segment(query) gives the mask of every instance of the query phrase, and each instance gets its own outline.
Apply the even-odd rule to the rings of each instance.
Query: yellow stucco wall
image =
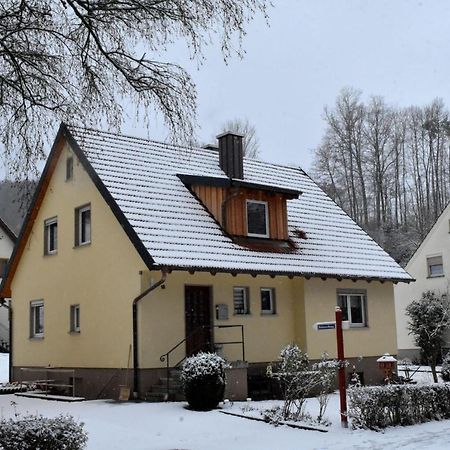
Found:
[[[14,348],[13,365],[20,366],[125,367],[132,338],[131,327],[132,320],[131,303],[134,296],[138,295],[141,289],[139,271],[145,268],[144,264],[110,209],[81,165],[75,161],[73,181],[65,181],[65,161],[71,150],[66,145],[61,155],[12,284],[12,302],[14,314],[13,344]],[[74,248],[74,208],[91,202],[92,228],[92,244]],[[29,339],[30,300],[44,299],[44,339]],[[43,256],[44,221],[54,216],[58,216],[58,250],[56,255]],[[79,334],[69,332],[70,304],[80,304],[81,330]]]
[[[139,322],[141,341],[141,367],[160,367],[164,365],[158,358],[185,337],[184,306],[184,293],[185,285],[196,285],[211,286],[214,321],[214,325],[244,325],[246,360],[250,362],[263,362],[276,360],[282,346],[297,340],[300,345],[304,345],[302,329],[301,305],[303,300],[302,279],[290,280],[286,277],[259,276],[254,278],[249,275],[242,275],[218,274],[213,276],[208,273],[196,273],[192,275],[185,272],[174,272],[168,275],[165,289],[158,288],[143,299],[139,308]],[[250,315],[233,315],[233,290],[233,286],[250,287]],[[261,315],[260,292],[261,287],[271,287],[276,289],[276,315]],[[215,328],[215,341],[219,342],[240,340],[240,329],[219,329]],[[223,355],[230,360],[242,360],[241,346],[237,345],[224,345]],[[216,304],[228,304],[229,320],[215,320],[215,308]],[[184,356],[185,348],[183,344],[173,355],[171,361],[176,362]],[[155,282],[159,276],[158,272],[152,272],[145,281],[148,286],[150,276]]]
[[[336,318],[334,312],[337,301],[337,289],[354,289],[367,291],[367,303],[366,307],[368,327],[352,328],[344,332],[345,355],[349,357],[370,356],[379,356],[385,353],[397,354],[396,341],[396,331],[393,283],[388,283],[357,281],[359,282],[314,279],[305,282],[305,307],[306,315],[307,351],[310,357],[315,359],[320,357],[323,352],[327,352],[332,357],[336,357],[336,339],[334,330],[314,331],[311,324],[323,321],[332,321]]]

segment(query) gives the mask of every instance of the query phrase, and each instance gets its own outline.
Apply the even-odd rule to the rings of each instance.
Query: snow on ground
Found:
[[[277,427],[264,423],[222,414],[219,410],[208,412],[196,412],[187,410],[184,403],[127,403],[121,404],[105,401],[89,401],[77,403],[66,403],[18,397],[13,395],[2,395],[0,399],[0,416],[10,417],[17,413],[40,413],[50,417],[62,413],[71,414],[78,420],[85,422],[85,427],[89,434],[87,450],[121,450],[125,448],[132,450],[166,450],[170,449],[215,450],[266,450],[311,449],[380,449],[402,447],[408,449],[439,449],[450,448],[450,421],[436,422],[408,427],[400,427],[388,429],[383,433],[359,430],[341,429],[338,416],[338,395],[332,395],[327,416],[333,423],[328,433],[323,433],[294,429],[283,426]],[[239,402],[222,406],[225,410],[238,412],[247,407],[258,407],[260,402]],[[263,402],[268,406],[272,406],[275,402]]]
[[[390,428],[381,433],[362,430],[341,429],[339,419],[339,402],[338,395],[331,396],[326,416],[332,423],[328,433],[295,429],[284,426],[275,427],[269,424],[223,414],[218,410],[207,412],[196,412],[188,410],[185,403],[117,403],[109,401],[89,401],[73,403],[59,402],[19,397],[12,395],[0,395],[0,418],[12,417],[16,414],[39,413],[49,417],[61,414],[70,414],[77,420],[85,423],[85,428],[89,434],[87,450],[124,450],[166,450],[170,449],[197,450],[254,450],[335,449],[339,450],[356,449],[380,449],[401,447],[405,449],[443,449],[450,448],[450,421],[435,422],[407,427]],[[221,407],[224,411],[249,414],[257,416],[259,410],[275,406],[281,403],[274,401],[264,402],[243,402],[227,403]],[[0,381],[7,381],[8,358],[0,354]],[[317,410],[317,399],[308,399],[307,409],[313,416]]]
[[[8,382],[9,378],[9,354],[7,353],[0,353],[0,384]]]

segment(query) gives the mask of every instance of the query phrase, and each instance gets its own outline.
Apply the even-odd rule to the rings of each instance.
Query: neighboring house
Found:
[[[14,233],[4,221],[0,217],[0,283],[6,271],[6,267],[16,241],[16,237]],[[5,302],[4,306],[0,305],[0,350],[6,350],[9,346],[9,334],[8,303]]]
[[[20,367],[43,367],[75,368],[78,392],[88,397],[112,396],[125,375],[117,370],[126,368],[131,345],[134,390],[143,396],[164,374],[168,357],[170,366],[201,349],[215,349],[232,362],[238,376],[252,375],[265,373],[267,363],[277,360],[281,347],[294,341],[314,359],[319,359],[324,351],[335,356],[335,332],[313,330],[315,322],[334,320],[335,306],[341,305],[351,325],[345,333],[346,356],[352,360],[368,382],[382,379],[375,360],[385,352],[397,353],[393,283],[411,281],[411,277],[360,228],[300,169],[242,158],[242,136],[228,133],[218,137],[219,148],[184,148],[142,139],[61,125],[19,238],[7,277],[1,287],[1,296],[12,298],[13,318],[12,364],[15,380],[21,376]],[[245,396],[246,376],[242,380],[240,397]]]
[[[420,357],[420,351],[414,343],[413,337],[408,333],[408,317],[406,313],[406,307],[414,300],[418,300],[424,292],[432,290],[439,295],[448,294],[450,286],[450,203],[441,214],[423,241],[412,256],[405,268],[416,281],[408,285],[400,284],[395,287],[396,320],[397,324],[398,356],[404,358],[416,359]],[[447,336],[445,347],[450,349],[450,336]]]

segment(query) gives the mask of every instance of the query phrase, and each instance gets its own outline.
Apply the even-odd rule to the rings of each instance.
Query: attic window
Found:
[[[68,157],[66,160],[66,181],[71,180],[73,177],[73,157]]]
[[[253,237],[269,237],[268,216],[268,203],[264,201],[248,200],[246,201],[247,217],[247,235]]]
[[[442,276],[444,275],[443,268],[443,260],[442,256],[436,256],[432,257],[428,257],[427,260],[428,277],[437,277]]]

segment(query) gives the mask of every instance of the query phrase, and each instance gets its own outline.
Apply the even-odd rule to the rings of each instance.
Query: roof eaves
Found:
[[[398,283],[403,282],[408,284],[417,280],[411,277],[409,279],[396,277],[375,277],[356,275],[331,274],[314,272],[295,272],[263,270],[250,270],[246,269],[242,270],[216,267],[190,266],[164,266],[163,269],[169,272],[174,271],[199,272],[209,272],[213,274],[220,273],[225,273],[235,275],[239,274],[257,276],[257,275],[276,276],[286,276],[290,278],[297,277],[301,277],[307,279],[314,278],[344,280],[361,281],[365,281],[369,282],[373,281]],[[153,269],[157,268],[156,265]]]
[[[11,240],[14,244],[17,240],[17,236],[16,235],[1,217],[0,218],[0,226],[6,234]]]

